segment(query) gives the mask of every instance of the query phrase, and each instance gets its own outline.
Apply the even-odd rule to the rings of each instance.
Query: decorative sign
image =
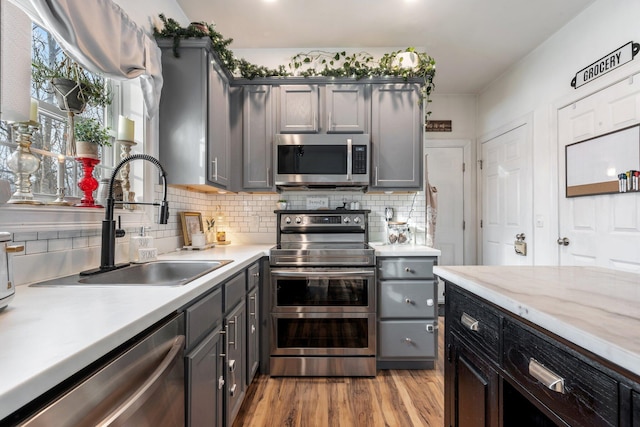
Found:
[[[425,125],[425,132],[452,132],[452,120],[428,120]]]
[[[630,42],[591,64],[585,68],[577,72],[575,77],[571,80],[571,86],[577,89],[577,88],[626,63],[631,61],[640,50],[640,44],[632,42]]]

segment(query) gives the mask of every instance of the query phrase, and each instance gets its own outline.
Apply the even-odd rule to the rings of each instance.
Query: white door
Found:
[[[439,258],[439,265],[464,265],[464,259],[464,163],[464,147],[446,147],[429,148],[425,150],[427,155],[428,175],[430,185],[436,187],[438,200],[438,210],[434,246],[442,252]],[[444,303],[444,284],[439,281],[438,290],[438,297],[439,303]]]
[[[558,110],[559,206],[559,239],[567,239],[567,246],[559,245],[559,257],[560,265],[580,265],[597,266],[636,271],[640,271],[640,194],[609,194],[566,198],[566,145],[578,142],[631,126],[640,122],[640,74],[593,94],[573,104]],[[614,171],[614,175],[626,171]]]
[[[525,124],[511,130],[487,141],[482,144],[482,233],[483,265],[533,265],[532,249],[533,225],[533,198],[531,165],[532,161],[529,133],[529,125]],[[524,235],[524,241],[527,245],[526,256],[516,254],[514,244],[517,235]]]

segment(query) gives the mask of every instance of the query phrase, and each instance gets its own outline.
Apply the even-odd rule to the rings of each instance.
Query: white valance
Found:
[[[140,77],[148,117],[153,117],[157,111],[163,82],[161,60],[161,52],[154,39],[147,34],[117,5],[110,0],[11,0],[23,9],[32,19],[47,29],[57,42],[69,55],[89,71],[102,74],[109,78],[122,80]]]

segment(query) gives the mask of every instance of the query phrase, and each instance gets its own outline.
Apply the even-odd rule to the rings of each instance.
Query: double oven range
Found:
[[[368,244],[368,210],[294,211],[277,211],[277,246],[270,251],[271,304],[270,315],[270,376],[376,376],[376,303],[375,258],[374,250]]]

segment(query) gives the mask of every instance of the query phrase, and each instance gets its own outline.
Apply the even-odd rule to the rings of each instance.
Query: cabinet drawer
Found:
[[[225,311],[227,311],[235,306],[239,302],[241,301],[246,292],[246,277],[244,271],[237,275],[227,281],[224,286],[225,290],[224,303],[224,307]]]
[[[391,280],[380,282],[379,318],[435,318],[436,294],[436,284],[432,281],[396,281]]]
[[[503,364],[504,370],[546,406],[561,417],[568,424],[574,426],[610,426],[617,425],[618,415],[618,383],[600,371],[595,367],[580,359],[579,355],[570,349],[554,343],[521,325],[505,319],[504,326],[504,355]]]
[[[378,260],[378,278],[383,279],[430,279],[434,278],[433,271],[433,267],[435,259],[430,257],[394,257],[392,258],[382,258]]]
[[[424,358],[432,358],[436,356],[437,329],[434,329],[437,323],[433,321],[405,320],[394,320],[390,321],[380,321],[378,325],[378,358],[405,358],[414,360]],[[431,331],[426,330],[431,327]]]
[[[205,334],[216,326],[221,323],[223,314],[222,299],[222,289],[218,288],[190,306],[185,311],[186,335],[186,348],[189,348],[200,340]]]
[[[455,290],[453,286],[447,285],[445,297],[447,301],[447,324],[451,326],[451,329],[458,332],[461,337],[486,352],[494,362],[498,363],[499,359],[499,338],[500,318],[495,309],[477,300],[471,298]]]

